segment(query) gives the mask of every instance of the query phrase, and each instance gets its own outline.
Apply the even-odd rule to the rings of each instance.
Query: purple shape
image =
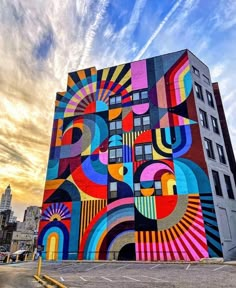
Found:
[[[131,63],[131,78],[132,90],[136,90],[143,89],[148,87],[147,74],[146,64],[146,60],[142,60],[140,61],[139,61]]]

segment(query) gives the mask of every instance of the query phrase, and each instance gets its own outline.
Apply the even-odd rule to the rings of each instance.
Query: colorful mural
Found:
[[[45,247],[42,255],[46,259],[97,259],[174,260],[194,261],[204,257],[222,256],[220,240],[209,181],[201,143],[193,92],[190,68],[187,50],[170,54],[99,70],[93,67],[68,74],[67,91],[57,94],[48,166],[38,244]]]

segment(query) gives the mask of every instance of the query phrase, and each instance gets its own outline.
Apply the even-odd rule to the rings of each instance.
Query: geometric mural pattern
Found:
[[[220,240],[209,180],[201,142],[193,92],[193,86],[187,52],[182,51],[166,55],[98,70],[94,67],[70,73],[68,77],[67,90],[57,94],[48,165],[43,202],[42,215],[40,223],[38,244],[45,247],[42,256],[46,259],[86,259],[90,260],[113,259],[129,259],[149,261],[154,260],[182,260],[193,261],[205,257],[222,256]]]

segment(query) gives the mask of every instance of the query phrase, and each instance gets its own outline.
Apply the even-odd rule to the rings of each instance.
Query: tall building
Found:
[[[11,201],[12,199],[11,188],[9,184],[5,190],[5,193],[2,194],[0,208],[0,212],[7,210],[11,210]]]
[[[17,218],[16,216],[12,216],[14,215],[14,211],[12,210],[11,203],[12,197],[10,184],[6,187],[5,193],[2,194],[0,206],[0,212],[7,211],[5,210],[10,210],[10,217],[9,222],[11,223],[16,222]]]
[[[149,261],[166,260],[182,260],[193,261],[208,257],[223,257],[228,259],[236,256],[236,214],[235,187],[224,140],[224,136],[215,99],[208,67],[187,49],[169,54],[98,70],[94,67],[70,73],[68,77],[67,90],[57,94],[47,174],[39,232],[40,232],[38,244],[44,246],[43,257],[47,259],[129,259]]]

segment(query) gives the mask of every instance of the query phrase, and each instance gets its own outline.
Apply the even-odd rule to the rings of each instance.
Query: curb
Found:
[[[46,288],[51,288],[54,286],[49,285],[42,279],[38,276],[36,275],[34,275],[34,278],[42,285]]]
[[[63,284],[52,278],[47,275],[43,275],[44,280],[45,279],[50,283],[54,285],[58,288],[66,288],[68,287]]]

